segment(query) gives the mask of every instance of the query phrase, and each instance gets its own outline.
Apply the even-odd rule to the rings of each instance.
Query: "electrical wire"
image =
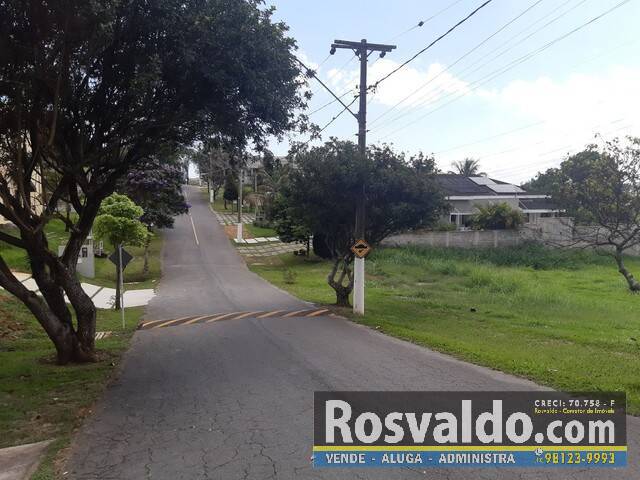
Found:
[[[476,45],[442,70],[436,75],[423,84],[372,120],[371,125],[375,124],[380,119],[387,115],[411,97],[445,73],[450,69],[490,40],[542,2],[544,0],[537,0],[523,11],[503,25],[497,30]]]
[[[433,14],[429,17],[423,20],[421,20],[415,25],[400,33],[387,41],[393,41],[410,32],[425,25],[425,24],[429,22],[462,1],[463,0],[456,0],[447,6]]]
[[[508,39],[507,41],[503,42],[501,46],[507,45],[507,48],[502,50],[500,53],[473,70],[468,70],[479,63],[478,62],[495,52],[497,49],[492,50],[469,65],[456,74],[458,76],[465,74],[471,74],[476,72],[514,48],[518,45],[543,29],[550,25],[588,0],[582,0],[577,4],[565,11],[548,22],[541,27],[511,46],[508,46],[511,41],[554,13],[572,0],[567,0],[558,7],[537,20],[527,27]],[[438,90],[426,92],[413,106],[415,108],[425,105],[437,97],[437,95],[445,90],[443,87]],[[391,124],[413,113],[415,113],[410,111],[399,115],[390,120],[384,128],[386,128]],[[454,91],[444,95],[439,101],[458,93]],[[434,78],[424,84],[419,89],[434,80]],[[447,69],[452,66],[451,64]]]
[[[552,40],[538,48],[520,57],[506,65],[490,73],[468,85],[465,92],[449,101],[425,113],[410,123],[403,126],[381,137],[382,140],[412,125],[416,122],[421,120],[459,99],[470,94],[481,86],[502,75],[508,71],[525,62],[549,48],[607,15],[632,0],[623,0],[614,6],[586,22],[564,34]],[[459,92],[454,92],[442,98],[446,98]],[[473,88],[467,88],[472,86]]]
[[[425,47],[387,74],[376,81],[375,83],[368,87],[368,89],[375,90],[379,85],[381,83],[400,70],[430,48],[443,39],[468,20],[483,8],[493,1],[491,0],[487,0],[461,20],[459,21]]]

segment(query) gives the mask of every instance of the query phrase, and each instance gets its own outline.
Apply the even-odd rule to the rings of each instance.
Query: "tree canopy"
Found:
[[[295,115],[306,102],[298,87],[306,80],[294,58],[295,43],[283,23],[272,21],[273,8],[265,8],[259,0],[161,0],[150,2],[136,0],[89,2],[82,0],[55,0],[41,1],[4,0],[0,20],[0,165],[4,172],[0,180],[0,214],[18,226],[18,236],[0,233],[0,239],[26,251],[42,297],[33,296],[14,276],[5,262],[0,258],[0,285],[19,298],[31,311],[56,345],[59,362],[94,360],[95,308],[74,274],[78,255],[102,202],[132,167],[151,157],[167,143],[185,145],[214,136],[240,147],[250,142],[260,148],[270,134],[278,136],[291,129],[304,127],[304,118]],[[49,249],[45,231],[46,224],[56,216],[68,224],[70,237],[61,259]],[[71,204],[77,215],[65,217],[57,211],[60,201]],[[31,194],[40,178],[44,195]],[[65,295],[69,298],[75,316],[65,304]]]
[[[164,152],[144,160],[129,171],[120,190],[142,208],[144,212],[140,219],[150,230],[154,228],[172,228],[174,223],[174,217],[187,212],[187,204],[181,189],[184,182],[184,172],[181,160],[175,153]]]
[[[352,142],[332,140],[319,147],[299,149],[292,157],[293,164],[287,184],[283,188],[279,215],[288,217],[285,223],[282,219],[276,224],[287,227],[282,233],[289,234],[294,225],[302,232],[308,231],[321,238],[334,263],[334,269],[329,277],[329,283],[336,291],[338,304],[345,304],[353,285],[350,266],[352,259],[350,248],[355,240],[354,232],[355,208],[357,197],[362,194],[362,180],[366,185],[366,241],[375,245],[390,234],[407,229],[423,227],[435,223],[445,208],[444,199],[433,178],[435,168],[433,159],[420,156],[406,160],[403,154],[397,153],[387,146],[368,148],[365,162],[361,161],[357,145]],[[335,275],[342,268],[337,280]]]
[[[553,195],[554,199],[579,223],[587,228],[574,228],[574,242],[579,246],[595,247],[613,254],[620,272],[624,276],[631,291],[640,291],[640,284],[626,268],[623,255],[626,250],[640,244],[640,138],[628,137],[625,142],[618,139],[606,143],[602,146],[590,145],[583,151],[570,157],[561,164]]]

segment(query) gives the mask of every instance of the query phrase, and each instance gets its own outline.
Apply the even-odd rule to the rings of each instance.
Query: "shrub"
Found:
[[[508,204],[503,202],[484,206],[477,206],[478,213],[474,215],[472,221],[475,228],[480,229],[492,230],[511,229],[516,229],[523,223],[524,218],[521,212],[513,208]]]

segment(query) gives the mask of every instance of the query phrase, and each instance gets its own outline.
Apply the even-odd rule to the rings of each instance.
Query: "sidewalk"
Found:
[[[102,287],[86,283],[81,283],[82,288],[91,298],[97,308],[110,309],[114,306],[116,291],[114,288]],[[146,306],[155,295],[154,289],[125,290],[124,295],[124,303],[125,307]],[[39,294],[37,285],[31,274],[19,272],[13,272],[17,279],[21,281],[26,288]]]
[[[0,480],[27,480],[36,470],[45,452],[47,447],[51,441],[44,441],[42,442],[16,446],[0,449]]]

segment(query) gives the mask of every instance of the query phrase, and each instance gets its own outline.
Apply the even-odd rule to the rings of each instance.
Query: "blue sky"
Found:
[[[640,42],[637,38],[637,22],[640,17],[640,0],[631,0],[599,20],[511,68],[514,62],[617,5],[621,0],[494,0],[462,26],[383,83],[368,104],[369,127],[368,143],[387,142],[410,154],[420,151],[434,154],[440,167],[446,171],[452,162],[468,156],[480,159],[482,169],[493,177],[515,182],[526,180],[538,171],[558,165],[566,155],[591,142],[598,131],[606,138],[629,134],[640,135]],[[381,60],[373,55],[369,58],[369,84],[411,56],[481,4],[483,0],[385,1],[370,0],[324,1],[272,0],[276,19],[286,22],[299,47],[298,57],[318,69],[318,75],[340,94],[355,88],[358,82],[358,66],[350,51],[342,49],[327,59],[331,42],[335,39],[359,40],[365,37],[369,42],[397,44],[397,49]],[[325,140],[330,136],[355,140],[356,120],[348,114],[343,114],[322,133]],[[309,112],[331,101],[330,95],[313,79],[309,85],[314,94]],[[311,119],[321,127],[330,121],[342,108],[337,102],[312,115]],[[519,18],[451,67],[447,67],[520,14]],[[270,146],[276,154],[286,154],[289,143],[273,141]],[[408,29],[446,9],[421,27]],[[415,94],[391,110],[396,103],[422,86]]]

